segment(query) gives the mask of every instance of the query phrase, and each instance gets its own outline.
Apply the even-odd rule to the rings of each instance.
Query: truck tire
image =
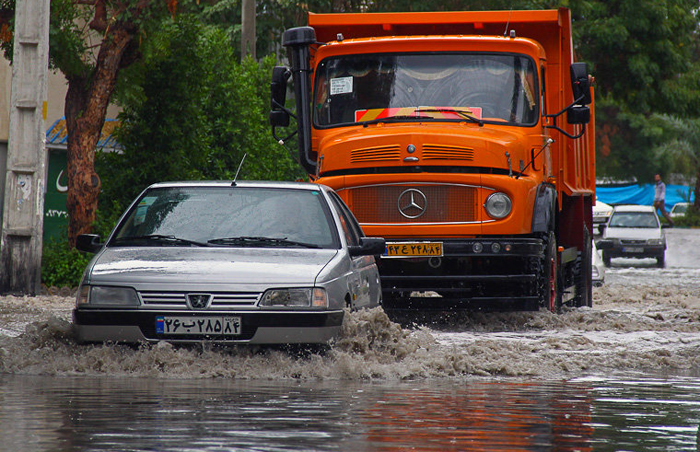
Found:
[[[540,274],[539,289],[540,287],[540,305],[553,312],[559,311],[561,307],[561,298],[559,293],[558,260],[558,255],[556,237],[553,231],[549,231],[546,238],[545,249],[545,253]]]
[[[591,237],[587,227],[584,227],[583,238],[583,248],[580,254],[579,261],[576,270],[576,296],[574,300],[576,308],[585,306],[592,307],[592,250]]]

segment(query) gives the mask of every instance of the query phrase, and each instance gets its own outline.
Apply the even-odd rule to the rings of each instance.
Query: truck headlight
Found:
[[[98,286],[82,285],[77,296],[77,307],[89,306],[98,307],[135,307],[140,305],[138,296],[136,292],[133,288],[126,287],[104,286]]]
[[[321,288],[295,288],[293,289],[270,289],[264,293],[259,304],[259,306],[281,308],[328,308],[328,300],[326,291]]]
[[[484,206],[489,216],[496,219],[500,219],[504,218],[510,214],[512,209],[512,202],[508,195],[501,192],[497,192],[490,195],[485,202]]]

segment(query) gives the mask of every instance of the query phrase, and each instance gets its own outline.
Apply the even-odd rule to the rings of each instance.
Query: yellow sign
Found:
[[[386,250],[385,257],[411,257],[434,256],[443,256],[442,242],[386,242]]]

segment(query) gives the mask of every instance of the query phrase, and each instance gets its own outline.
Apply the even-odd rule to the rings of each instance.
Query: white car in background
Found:
[[[676,218],[685,216],[691,204],[692,203],[686,202],[679,202],[681,203],[676,203],[672,208],[670,212],[671,219],[672,218]]]
[[[605,224],[608,220],[613,210],[612,206],[601,201],[596,198],[596,202],[592,209],[593,213],[593,221],[594,227],[598,226],[599,231],[602,233],[600,229],[600,225]]]
[[[592,284],[597,287],[604,285],[605,277],[605,266],[599,251],[596,246],[595,241],[592,241],[592,280]]]
[[[666,239],[664,231],[653,206],[629,205],[614,206],[613,212],[605,226],[601,240],[597,242],[598,249],[602,250],[603,261],[606,266],[610,265],[611,259],[616,257],[637,258],[655,258],[659,267],[663,267],[665,262]]]

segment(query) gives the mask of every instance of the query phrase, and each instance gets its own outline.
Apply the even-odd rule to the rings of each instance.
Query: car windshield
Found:
[[[673,207],[672,212],[674,213],[683,214],[687,212],[688,208],[688,204],[677,204]]]
[[[131,209],[117,227],[110,244],[120,246],[214,246],[269,247],[338,248],[337,234],[329,208],[320,191],[289,189],[249,187],[169,187],[149,189]]]
[[[631,228],[659,228],[660,224],[655,213],[651,212],[616,212],[611,216],[609,227]]]
[[[414,120],[463,121],[472,118],[479,121],[520,125],[534,125],[538,118],[538,95],[536,71],[532,59],[522,55],[484,54],[480,53],[432,53],[428,54],[372,54],[335,57],[322,60],[316,71],[314,101],[315,123],[320,127],[371,121],[407,121]]]

